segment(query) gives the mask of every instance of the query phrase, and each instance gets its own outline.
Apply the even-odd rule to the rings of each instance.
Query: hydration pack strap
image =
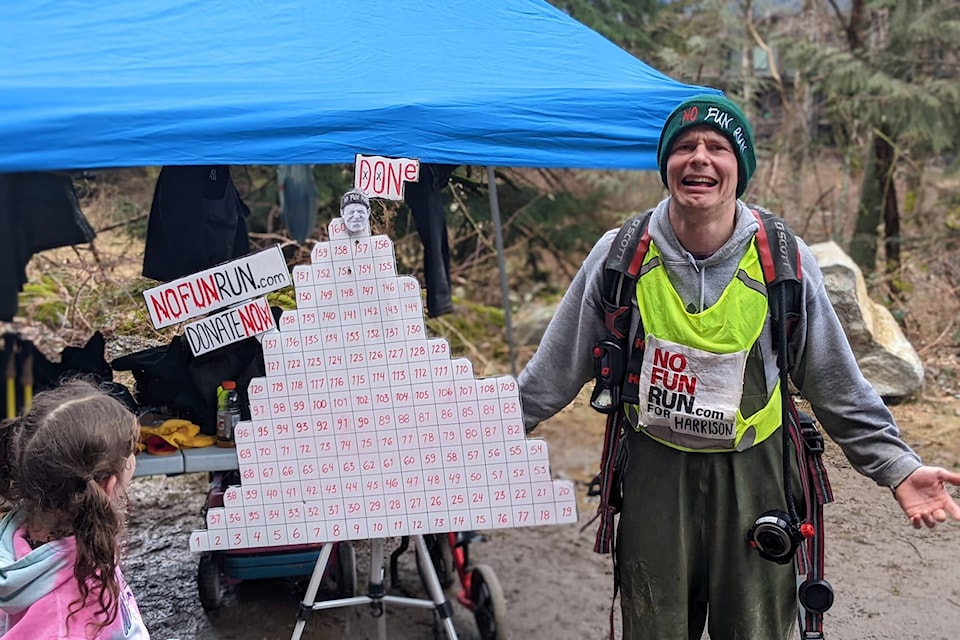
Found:
[[[834,499],[822,459],[823,439],[811,417],[800,415],[788,394],[787,374],[793,367],[788,346],[788,339],[799,316],[802,303],[801,266],[797,241],[786,222],[757,207],[750,207],[760,226],[757,235],[757,245],[768,293],[773,335],[778,342],[778,362],[781,372],[781,395],[783,400],[784,480],[789,512],[804,539],[797,556],[797,571],[805,577],[798,590],[798,598],[802,607],[798,614],[801,636],[805,640],[823,639],[823,614],[833,603],[833,589],[824,579],[824,551],[823,506]],[[805,522],[800,521],[793,502],[788,462],[791,442],[797,457],[807,512]]]
[[[796,452],[807,511],[807,521],[799,526],[805,538],[797,557],[797,572],[805,577],[799,588],[799,598],[804,606],[797,614],[802,640],[814,640],[823,637],[823,613],[832,605],[832,590],[819,588],[824,584],[824,534],[823,506],[833,501],[833,493],[822,458],[824,441],[812,418],[798,412],[791,398],[790,407],[789,436]]]
[[[632,350],[628,349],[632,303],[640,270],[650,242],[648,225],[652,209],[643,214],[632,218],[620,228],[606,260],[603,278],[603,299],[604,319],[607,335],[593,349],[596,384],[591,399],[591,407],[607,415],[603,450],[598,478],[600,503],[594,518],[585,525],[584,529],[599,518],[600,522],[597,533],[594,550],[598,553],[609,553],[615,545],[615,515],[619,512],[620,502],[612,499],[621,490],[616,472],[618,465],[622,468],[622,435],[625,418],[624,403],[636,403],[639,375],[628,376],[628,371],[639,373],[643,355],[643,337],[642,321],[638,324],[635,343]]]
[[[594,348],[594,369],[596,384],[591,399],[591,406],[602,413],[610,414],[620,410],[624,403],[631,404],[637,402],[639,375],[628,376],[628,372],[638,373],[642,356],[644,336],[641,323],[638,328],[633,349],[628,345],[633,298],[635,294],[637,279],[650,242],[647,226],[652,210],[642,215],[631,218],[620,228],[606,261],[603,279],[603,303],[604,319],[607,335]]]
[[[598,476],[600,504],[594,517],[581,528],[581,532],[590,526],[599,518],[599,525],[597,529],[594,551],[603,554],[610,553],[615,546],[615,516],[619,510],[620,504],[612,499],[615,491],[619,491],[620,487],[614,486],[620,483],[621,478],[615,474],[618,459],[623,455],[622,449],[624,445],[622,436],[624,419],[624,414],[621,409],[607,416],[603,450],[601,458],[601,470]]]
[[[802,289],[801,284],[802,270],[796,237],[785,222],[764,209],[751,205],[747,205],[760,226],[756,236],[756,242],[765,283],[768,289],[769,307],[772,321],[771,330],[775,340],[780,335],[779,326],[784,321],[787,337],[792,334],[793,326],[799,317],[802,304]],[[777,295],[782,296],[785,302],[785,309],[774,301]],[[792,368],[793,362],[786,361],[787,371]]]

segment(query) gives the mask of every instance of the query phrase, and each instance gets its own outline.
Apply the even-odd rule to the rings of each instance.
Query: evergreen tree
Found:
[[[854,0],[845,14],[834,0],[829,1],[842,38],[836,43],[795,39],[783,42],[791,59],[811,80],[823,99],[828,116],[841,126],[840,143],[849,145],[868,140],[865,179],[858,213],[857,234],[850,246],[851,255],[864,271],[871,272],[875,269],[877,248],[876,227],[883,222],[885,260],[890,271],[900,267],[900,210],[894,180],[895,171],[909,158],[957,151],[960,138],[960,64],[960,5],[954,0]]]
[[[654,43],[649,32],[650,25],[663,5],[660,0],[550,0],[552,4],[574,18],[598,32],[638,57],[643,57],[654,50]]]

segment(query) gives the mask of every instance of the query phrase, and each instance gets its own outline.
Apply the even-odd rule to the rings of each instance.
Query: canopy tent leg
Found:
[[[518,374],[516,352],[513,336],[508,283],[505,260],[499,202],[493,166],[487,166],[488,185],[491,213],[494,225],[501,289],[505,319],[506,335],[509,351],[511,371],[515,378]]]

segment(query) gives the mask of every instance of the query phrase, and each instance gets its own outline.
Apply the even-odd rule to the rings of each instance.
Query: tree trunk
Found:
[[[857,51],[863,48],[863,44],[861,38],[865,9],[865,0],[852,0],[850,11],[850,17],[846,27],[846,33],[848,45],[851,51]]]
[[[885,136],[876,136],[874,143],[874,153],[876,160],[878,187],[881,193],[884,218],[884,241],[886,272],[891,273],[898,271],[900,266],[900,216],[894,179],[895,159],[895,151]]]
[[[755,111],[753,103],[754,93],[754,79],[755,71],[753,54],[754,46],[750,31],[752,23],[752,0],[746,0],[742,5],[742,12],[745,29],[744,42],[741,53],[742,95],[741,105],[749,123],[754,121]]]
[[[857,213],[854,235],[850,245],[850,255],[865,274],[874,272],[877,263],[878,231],[882,211],[885,271],[891,273],[900,269],[900,215],[893,173],[896,165],[895,150],[889,143],[888,132],[882,131],[875,135],[863,181],[863,187]]]
[[[872,273],[876,270],[878,229],[880,221],[880,212],[883,204],[882,197],[882,192],[879,186],[877,161],[875,152],[876,142],[871,147],[871,152],[868,157],[863,179],[860,198],[857,209],[854,233],[850,243],[849,251],[851,257],[865,275]]]

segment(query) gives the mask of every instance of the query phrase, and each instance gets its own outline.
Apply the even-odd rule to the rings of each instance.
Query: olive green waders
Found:
[[[711,640],[782,640],[794,633],[797,611],[797,576],[794,564],[780,565],[763,559],[748,544],[746,534],[760,513],[772,509],[786,510],[783,477],[781,431],[742,453],[688,453],[667,446],[629,428],[626,445],[629,455],[625,475],[617,544],[624,640],[700,640],[706,619]],[[791,455],[794,488],[800,487],[795,455]],[[802,493],[795,496],[799,513],[804,509]]]

